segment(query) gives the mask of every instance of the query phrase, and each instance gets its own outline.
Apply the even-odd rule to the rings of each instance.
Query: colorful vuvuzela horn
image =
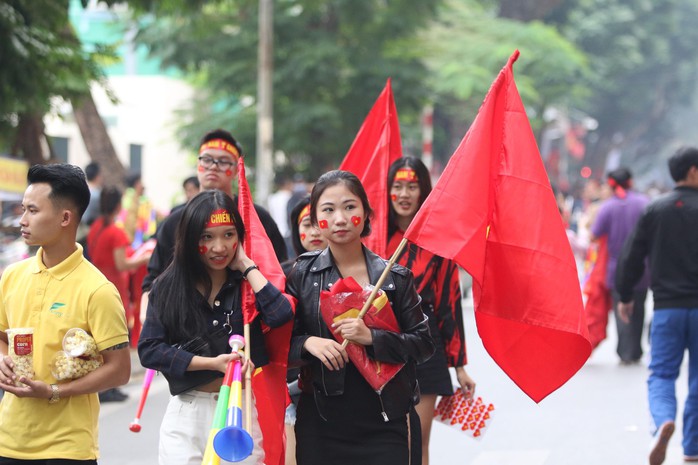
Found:
[[[216,453],[220,458],[230,462],[238,462],[248,457],[252,452],[254,445],[251,435],[243,428],[242,419],[242,364],[241,359],[231,362],[234,366],[226,419],[225,426],[217,432],[213,440],[213,446]],[[234,351],[239,350],[245,342],[243,337],[236,335],[230,337],[229,343]]]
[[[129,426],[130,431],[137,433],[141,431],[140,419],[148,394],[149,389],[152,382],[155,371],[151,369],[147,369],[145,373],[140,401],[139,403],[134,421]]]
[[[241,405],[242,393],[241,376],[242,360],[236,360],[229,363],[220,390],[212,425],[203,459],[202,465],[218,465],[221,457],[227,461],[234,462],[241,461],[250,455],[254,445],[251,437],[242,427],[242,414]],[[246,342],[241,335],[232,335],[229,340],[229,344],[234,352],[239,352]]]

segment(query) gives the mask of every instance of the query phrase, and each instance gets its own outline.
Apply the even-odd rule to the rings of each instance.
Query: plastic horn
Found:
[[[141,431],[140,419],[148,394],[149,388],[152,382],[155,371],[151,369],[147,369],[145,373],[140,400],[134,421],[130,424],[129,428],[131,432],[137,433]]]
[[[242,421],[242,362],[238,360],[233,362],[234,366],[226,422],[226,427],[216,433],[213,440],[213,446],[216,453],[220,458],[229,462],[237,462],[245,459],[251,454],[254,446],[253,440],[249,433],[243,428]],[[235,351],[240,349],[233,344],[237,343],[244,344],[244,340],[241,336],[235,335],[230,338],[229,342]]]
[[[203,458],[202,465],[220,465],[220,458],[216,453],[214,449],[213,442],[215,437],[220,430],[226,427],[226,418],[235,366],[240,363],[232,361],[227,364],[226,372],[220,390],[211,428]],[[244,338],[238,335],[234,335],[229,338],[229,344],[234,352],[239,352],[244,345]]]

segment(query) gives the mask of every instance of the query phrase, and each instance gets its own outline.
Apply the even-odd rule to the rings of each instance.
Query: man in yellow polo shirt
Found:
[[[0,387],[6,392],[0,403],[0,465],[30,463],[39,465],[80,463],[95,464],[98,457],[98,442],[97,431],[99,408],[97,392],[127,383],[130,375],[130,358],[124,309],[116,288],[91,264],[83,257],[82,249],[76,242],[77,228],[91,196],[81,168],[64,164],[34,165],[28,172],[28,185],[23,200],[24,213],[20,219],[21,233],[27,245],[41,246],[36,256],[8,267],[0,279]],[[103,358],[103,365],[81,378],[58,383],[50,370],[51,359],[62,347],[63,336],[69,328],[81,328],[92,335]],[[15,373],[19,369],[8,355],[8,349],[26,351],[30,346],[32,350],[34,379]],[[6,329],[33,328],[33,342],[9,347]]]

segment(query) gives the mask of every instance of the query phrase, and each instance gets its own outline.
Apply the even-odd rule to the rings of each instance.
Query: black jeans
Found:
[[[0,457],[0,465],[70,465],[97,465],[97,460],[82,460],[60,459],[25,460],[2,457]]]

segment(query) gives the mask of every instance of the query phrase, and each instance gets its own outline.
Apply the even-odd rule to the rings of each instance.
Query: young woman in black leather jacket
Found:
[[[299,258],[287,281],[287,292],[298,299],[294,329],[289,357],[291,364],[301,365],[301,396],[298,407],[296,427],[298,465],[328,464],[417,464],[421,462],[419,419],[414,410],[419,394],[415,373],[415,364],[426,360],[433,354],[434,346],[410,270],[394,265],[382,287],[388,297],[400,329],[400,333],[367,327],[362,319],[345,318],[328,329],[319,312],[320,291],[329,289],[338,279],[352,277],[364,288],[376,282],[387,265],[386,261],[364,247],[360,239],[370,233],[370,218],[372,211],[363,187],[357,177],[347,171],[331,171],[318,179],[311,195],[311,222],[319,227],[329,246],[325,250],[306,253]],[[332,336],[332,330],[352,343],[363,345],[369,357],[380,362],[406,364],[379,392],[375,392],[350,361],[346,351]]]

